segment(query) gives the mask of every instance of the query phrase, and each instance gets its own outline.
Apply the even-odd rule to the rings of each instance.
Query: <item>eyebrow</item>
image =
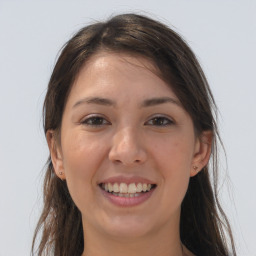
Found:
[[[80,100],[73,105],[73,109],[74,108],[80,105],[85,103],[88,104],[94,104],[106,106],[115,106],[116,104],[115,102],[109,99],[98,97],[87,97],[89,98],[85,98]]]
[[[179,101],[173,98],[169,97],[161,97],[157,98],[154,98],[148,99],[142,102],[141,107],[149,107],[153,106],[167,103],[171,103],[176,104],[176,105],[181,107],[181,105]]]
[[[107,106],[116,106],[116,102],[112,100],[106,98],[98,97],[88,97],[83,99],[82,99],[75,103],[72,108],[76,108],[78,106],[86,103],[87,104],[93,104]],[[172,103],[176,105],[181,107],[181,105],[179,101],[173,98],[169,97],[159,97],[157,98],[153,98],[144,100],[140,106],[141,107],[149,107],[163,104],[168,103]]]

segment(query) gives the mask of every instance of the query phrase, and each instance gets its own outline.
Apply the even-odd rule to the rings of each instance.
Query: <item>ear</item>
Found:
[[[196,139],[195,147],[195,151],[193,159],[191,168],[190,175],[192,177],[194,176],[204,168],[207,164],[210,158],[211,152],[212,142],[213,136],[212,131],[203,131],[201,135]]]
[[[46,137],[50,153],[51,157],[51,159],[54,169],[56,175],[62,180],[66,179],[64,169],[62,156],[60,147],[58,144],[56,136],[53,130],[48,130],[46,134]]]

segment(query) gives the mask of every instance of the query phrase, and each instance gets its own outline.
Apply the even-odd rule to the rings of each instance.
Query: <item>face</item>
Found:
[[[208,148],[195,135],[192,120],[168,85],[157,76],[153,66],[147,59],[122,54],[106,53],[102,52],[96,55],[83,67],[71,89],[63,115],[60,138],[60,142],[55,152],[52,139],[48,140],[50,146],[53,164],[57,175],[66,179],[69,191],[75,203],[81,212],[84,226],[88,233],[96,230],[102,234],[118,237],[142,237],[161,231],[178,229],[181,203],[185,195],[190,177],[196,174],[194,166],[201,168],[208,160]]]

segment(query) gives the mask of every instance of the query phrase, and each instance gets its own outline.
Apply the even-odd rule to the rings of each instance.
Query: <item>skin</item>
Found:
[[[92,57],[90,61],[83,67],[73,85],[64,110],[60,137],[60,141],[56,142],[53,135],[55,131],[48,131],[47,138],[55,171],[61,179],[66,179],[69,191],[75,203],[81,211],[84,231],[85,244],[84,255],[88,256],[129,255],[152,255],[171,256],[192,255],[186,248],[182,251],[179,233],[180,207],[188,186],[190,177],[195,175],[207,164],[210,155],[211,133],[205,132],[196,138],[192,120],[168,85],[157,76],[153,65],[146,59],[123,54],[100,52]],[[114,205],[103,196],[98,184],[103,180],[118,175],[123,175],[129,177],[134,175],[152,180],[158,185],[151,197],[140,205],[129,207],[122,207]],[[172,99],[162,103],[156,102],[145,104],[145,101],[155,98],[167,98]],[[112,102],[90,100],[88,103],[88,98],[103,98]]]

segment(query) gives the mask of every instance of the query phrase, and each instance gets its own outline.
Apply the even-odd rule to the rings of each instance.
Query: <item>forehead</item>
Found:
[[[125,93],[132,91],[136,94],[144,92],[145,96],[148,94],[153,93],[157,96],[162,96],[163,93],[173,93],[170,86],[160,78],[159,73],[160,73],[151,61],[144,57],[131,55],[124,53],[117,53],[101,52],[96,54],[82,67],[72,87],[71,94],[79,94],[83,91],[89,93],[100,93],[102,92],[109,95],[114,93],[115,91],[119,90]]]
[[[123,76],[123,78],[129,77],[130,73],[137,74],[137,79],[142,75],[152,78],[156,77],[154,76],[160,77],[160,72],[157,68],[152,61],[145,57],[127,53],[121,53],[109,52],[101,51],[91,57],[87,63],[82,68],[78,75],[78,79],[82,78],[83,74],[89,75],[98,74],[96,75],[106,76],[107,72],[109,74],[108,79],[110,75],[114,76],[116,75]],[[136,77],[133,78],[136,79]]]

